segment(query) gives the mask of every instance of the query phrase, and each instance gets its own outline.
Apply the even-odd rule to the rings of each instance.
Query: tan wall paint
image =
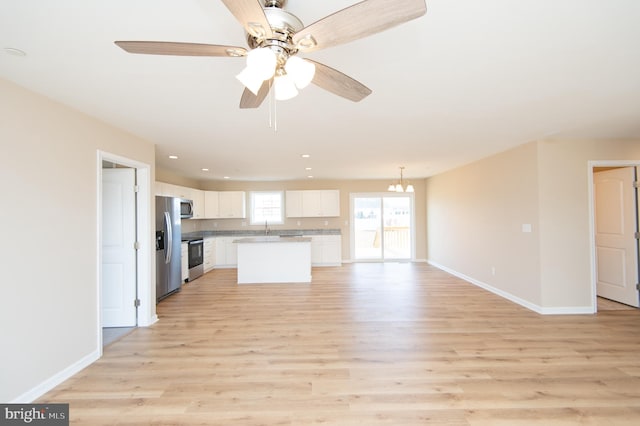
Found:
[[[285,225],[272,225],[271,229],[340,229],[342,234],[342,252],[343,260],[350,260],[350,193],[374,192],[385,193],[390,181],[386,180],[315,180],[264,182],[201,181],[197,187],[204,190],[238,190],[247,191],[274,190],[334,189],[340,190],[341,216],[337,218],[312,218],[286,219]],[[426,229],[424,191],[424,179],[410,181],[415,188],[416,256],[417,261],[426,259]],[[243,220],[226,219],[218,220],[187,220],[183,222],[183,232],[210,230],[237,229],[263,229],[264,225],[256,226],[251,226],[248,219],[244,220],[248,226],[242,226]],[[165,176],[163,172],[158,172],[159,176]],[[166,181],[170,183],[180,184],[175,181]]]
[[[154,166],[154,149],[153,145],[48,99],[0,79],[0,114],[3,118],[0,133],[2,152],[0,159],[0,185],[4,201],[0,214],[3,241],[0,250],[2,262],[2,297],[0,301],[0,323],[2,327],[2,349],[0,353],[0,401],[7,402],[19,397],[97,350],[97,252],[97,149]]]
[[[537,190],[538,180],[536,144],[531,143],[426,180],[427,223],[428,235],[428,260],[536,305],[541,301],[539,284],[539,237],[537,203]],[[533,233],[522,233],[522,224],[531,224]],[[491,271],[495,267],[495,276]]]
[[[542,305],[550,307],[577,306],[590,306],[592,297],[591,284],[591,251],[589,212],[589,161],[604,160],[626,160],[640,162],[640,141],[542,141],[538,143],[540,190],[541,266],[540,271]]]
[[[640,161],[640,141],[562,141],[554,140],[530,143],[446,173],[427,179],[426,190],[428,239],[427,243],[429,260],[541,308],[542,312],[587,311],[592,307],[589,184],[589,161],[606,160]],[[521,233],[522,223],[532,223],[534,232],[528,234]],[[491,275],[491,266],[496,266],[496,276]]]

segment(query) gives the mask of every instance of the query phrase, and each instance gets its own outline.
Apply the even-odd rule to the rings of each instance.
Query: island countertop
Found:
[[[295,243],[312,242],[312,237],[292,236],[285,236],[271,235],[267,236],[246,237],[238,239],[233,241],[235,243],[245,244],[246,243]]]

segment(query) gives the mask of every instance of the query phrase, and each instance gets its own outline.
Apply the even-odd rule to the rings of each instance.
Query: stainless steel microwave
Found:
[[[188,218],[192,218],[193,216],[193,200],[181,199],[180,202],[180,206],[181,218],[185,219]]]

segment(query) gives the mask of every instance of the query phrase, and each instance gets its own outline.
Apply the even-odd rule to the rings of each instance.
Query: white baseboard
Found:
[[[426,260],[429,264],[448,273],[486,290],[497,295],[537,313],[544,315],[557,315],[580,314],[591,314],[595,313],[594,308],[587,306],[557,307],[543,307],[530,302],[503,290],[494,287],[488,284],[473,278],[432,261]]]
[[[139,321],[138,324],[139,327],[146,327],[150,326],[154,324],[158,321],[158,317],[157,314],[154,314],[154,315],[150,317],[148,321]]]
[[[48,379],[9,402],[12,403],[30,403],[43,395],[52,389],[79,372],[100,358],[100,350],[95,350],[68,367],[57,373]]]

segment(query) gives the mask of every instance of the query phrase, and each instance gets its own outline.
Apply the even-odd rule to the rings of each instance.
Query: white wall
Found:
[[[96,309],[97,293],[97,150],[102,150],[154,166],[153,145],[48,99],[0,79],[0,114],[2,121],[0,128],[0,182],[3,199],[0,220],[2,224],[2,243],[0,247],[2,296],[0,300],[0,322],[2,329],[2,349],[0,353],[0,401],[6,402],[30,395],[45,384],[50,383],[99,353],[97,331],[99,326]]]

